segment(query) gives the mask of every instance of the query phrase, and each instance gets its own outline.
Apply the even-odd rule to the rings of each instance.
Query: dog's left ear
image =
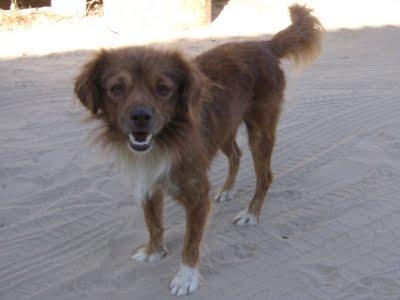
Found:
[[[200,112],[202,103],[209,100],[209,86],[210,86],[208,78],[202,73],[194,63],[187,60],[181,56],[182,55],[177,54],[179,58],[183,72],[183,76],[182,85],[180,90],[181,96],[181,104],[188,115],[189,119],[194,122],[198,122],[200,119]]]
[[[105,62],[106,51],[101,51],[90,61],[84,66],[80,74],[76,77],[74,91],[81,103],[89,110],[95,115],[101,107],[102,109],[102,104],[101,93],[98,81],[98,78],[101,72],[102,66]]]

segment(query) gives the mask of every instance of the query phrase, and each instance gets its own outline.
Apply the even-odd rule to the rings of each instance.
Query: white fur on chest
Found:
[[[124,182],[127,185],[135,200],[140,202],[146,200],[154,191],[155,186],[161,183],[167,179],[171,166],[171,159],[167,152],[154,149],[146,153],[134,153],[128,150],[118,154],[118,166],[122,174]]]

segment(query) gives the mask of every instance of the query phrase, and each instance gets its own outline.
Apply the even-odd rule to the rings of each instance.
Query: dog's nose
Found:
[[[138,129],[146,129],[150,123],[152,119],[153,114],[151,109],[144,107],[136,107],[138,108],[134,108],[131,112],[130,118],[133,125]]]

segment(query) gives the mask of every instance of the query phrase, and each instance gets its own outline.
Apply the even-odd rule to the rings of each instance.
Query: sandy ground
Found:
[[[221,204],[214,203],[208,229],[203,244],[201,271],[204,278],[203,286],[190,299],[386,299],[400,299],[400,86],[398,81],[400,77],[400,27],[385,26],[378,28],[368,28],[327,33],[322,56],[312,67],[298,73],[285,64],[288,74],[287,100],[278,131],[278,139],[272,163],[276,179],[268,194],[260,224],[255,227],[239,228],[231,224],[231,220],[250,200],[254,187],[253,168],[244,130],[239,133],[238,141],[244,151],[235,200]],[[86,143],[93,125],[84,125],[80,121],[84,111],[73,104],[72,79],[91,53],[82,51],[72,51],[38,57],[30,56],[0,59],[0,300],[39,299],[170,299],[168,285],[178,266],[184,227],[182,210],[172,199],[166,202],[166,242],[171,254],[160,263],[140,264],[128,260],[133,250],[147,240],[141,210],[123,186],[111,162],[100,158]],[[166,45],[180,48],[192,55],[227,40],[216,38],[200,40],[184,40]],[[214,194],[223,181],[227,165],[226,160],[220,155],[209,172]]]

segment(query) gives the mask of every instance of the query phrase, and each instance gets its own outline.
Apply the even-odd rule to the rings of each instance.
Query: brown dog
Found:
[[[75,91],[82,104],[105,123],[104,129],[99,137],[99,141],[114,152],[131,179],[134,187],[134,196],[142,203],[145,219],[149,232],[149,242],[131,258],[137,261],[153,261],[165,257],[163,219],[163,194],[168,193],[186,208],[186,229],[180,269],[170,285],[172,294],[183,295],[193,292],[199,286],[199,248],[210,207],[207,171],[216,153],[219,149],[229,158],[229,172],[224,185],[216,198],[217,202],[231,199],[241,154],[235,139],[237,130],[242,121],[246,125],[250,147],[253,156],[257,180],[255,193],[248,207],[233,219],[236,225],[257,224],[265,196],[272,181],[271,160],[277,126],[284,94],[285,80],[279,59],[289,58],[297,62],[311,62],[319,53],[323,28],[320,23],[306,7],[295,5],[290,8],[292,25],[277,34],[270,41],[254,41],[235,43],[228,43],[210,50],[189,61],[178,52],[157,50],[145,47],[135,47],[101,52],[84,67],[75,84]]]

